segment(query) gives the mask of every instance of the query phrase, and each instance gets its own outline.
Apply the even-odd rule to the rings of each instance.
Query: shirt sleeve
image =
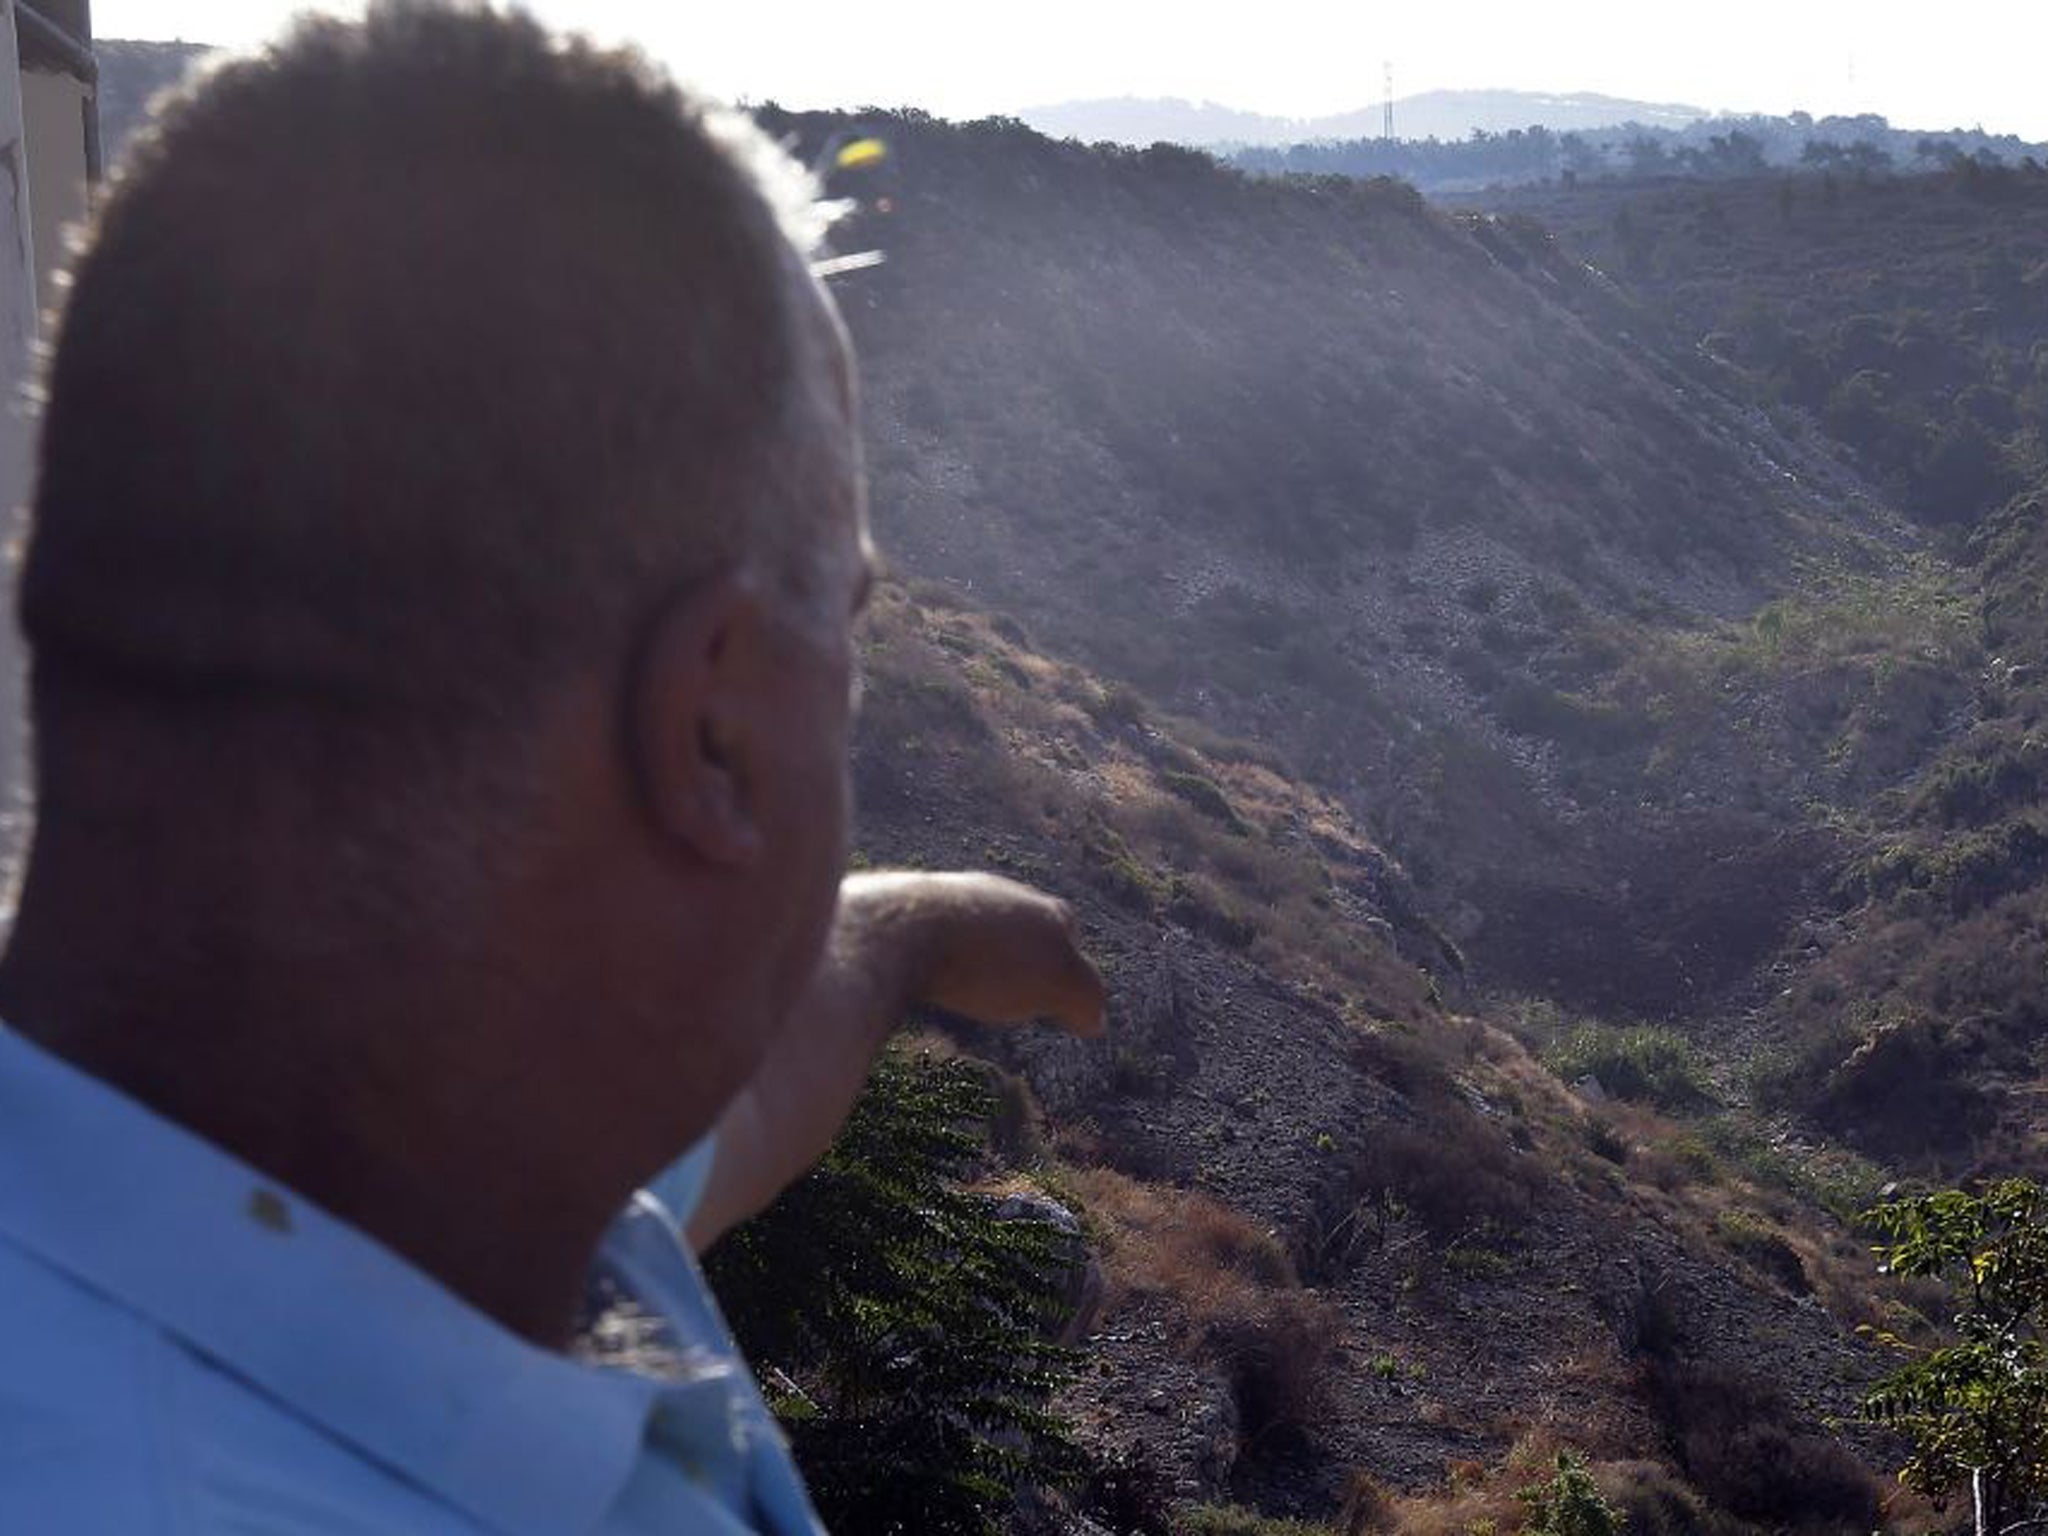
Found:
[[[678,1235],[684,1231],[700,1205],[716,1159],[716,1133],[708,1133],[647,1184],[644,1191],[660,1204]]]

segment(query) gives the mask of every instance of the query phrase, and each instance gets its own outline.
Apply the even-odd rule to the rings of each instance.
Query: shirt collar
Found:
[[[516,1336],[365,1235],[229,1155],[0,1026],[0,1234],[158,1326],[365,1456],[509,1536],[593,1530],[622,1491],[637,1460],[657,1387],[644,1377],[586,1367]]]

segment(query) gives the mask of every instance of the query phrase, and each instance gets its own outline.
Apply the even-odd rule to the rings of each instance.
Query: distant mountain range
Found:
[[[1383,127],[1383,108],[1378,104],[1350,112],[1313,118],[1289,118],[1245,112],[1212,103],[1126,97],[1069,102],[1025,109],[1019,117],[1050,137],[1141,145],[1164,141],[1191,145],[1276,146],[1315,141],[1378,137]],[[1504,90],[1439,90],[1396,99],[1395,133],[1407,140],[1463,140],[1475,130],[1497,133],[1538,124],[1557,132],[1594,130],[1634,123],[1674,130],[1711,115],[1704,109],[1681,104],[1659,104],[1588,93],[1557,94]]]
[[[1380,105],[1341,114],[1295,119],[1244,112],[1220,105],[1169,99],[1114,98],[1029,108],[1019,116],[1048,137],[1147,145],[1162,141],[1198,146],[1257,148],[1378,138],[1383,124]],[[1631,123],[1678,131],[1709,116],[1702,108],[1650,103],[1588,93],[1558,94],[1499,90],[1427,92],[1396,100],[1396,131],[1404,141],[1465,141],[1476,129],[1495,135],[1539,123],[1555,132],[1592,131]],[[199,44],[101,39],[95,44],[102,68],[100,107],[103,133],[110,153],[117,153],[144,119],[149,100],[213,50]]]
[[[1825,118],[1797,112],[1786,116],[1713,116],[1672,127],[1633,122],[1613,127],[1559,131],[1543,125],[1475,132],[1463,139],[1382,138],[1376,133],[1346,140],[1324,139],[1285,145],[1214,146],[1212,152],[1247,170],[1263,173],[1399,178],[1434,198],[1462,198],[1509,186],[1619,178],[1737,179],[1772,173],[1873,175],[1951,170],[1959,163],[2016,167],[2048,161],[2048,147],[1974,129],[1933,133],[1894,126],[1880,115]]]
[[[1281,118],[1185,100],[1121,98],[1067,103],[1025,110],[1022,121],[1050,138],[1147,146],[1162,142],[1202,148],[1253,172],[1401,178],[1433,198],[1469,197],[1502,187],[1610,177],[1724,179],[1777,170],[1861,173],[1940,170],[1964,159],[2007,165],[2048,160],[2048,147],[1969,129],[1931,133],[1893,126],[1880,115],[1816,118],[1800,111],[1781,117],[1715,115],[1696,107],[1591,94],[1490,90],[1425,92],[1395,101],[1395,139],[1382,138],[1382,107],[1312,118]],[[101,66],[99,106],[103,141],[112,162],[146,120],[149,103],[212,50],[196,44],[102,39],[96,46]]]

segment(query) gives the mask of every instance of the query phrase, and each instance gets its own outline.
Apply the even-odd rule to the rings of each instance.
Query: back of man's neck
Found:
[[[425,990],[412,991],[375,955],[356,956],[357,967],[384,983],[374,999],[296,963],[273,975],[252,959],[217,957],[181,970],[147,962],[113,944],[96,965],[89,930],[74,930],[74,942],[52,943],[35,902],[26,902],[0,973],[0,1018],[40,1045],[362,1230],[513,1331],[553,1348],[568,1341],[585,1271],[606,1225],[631,1188],[631,1174],[604,1175],[599,1145],[591,1158],[571,1156],[544,1124],[545,1105],[520,1106],[488,1070],[453,1075],[458,1053],[436,1045],[453,1020]]]

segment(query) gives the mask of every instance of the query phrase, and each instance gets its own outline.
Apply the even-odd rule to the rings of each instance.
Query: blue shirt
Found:
[[[626,1536],[630,1533],[815,1533],[819,1529],[782,1441],[679,1235],[681,1218],[645,1193],[616,1222],[598,1259],[601,1273],[655,1320],[675,1367],[661,1376],[588,1365],[523,1341],[354,1228],[12,1032],[0,1028],[0,1530],[141,1536],[227,1532]],[[693,1204],[710,1159],[704,1152],[658,1183],[671,1198]]]

